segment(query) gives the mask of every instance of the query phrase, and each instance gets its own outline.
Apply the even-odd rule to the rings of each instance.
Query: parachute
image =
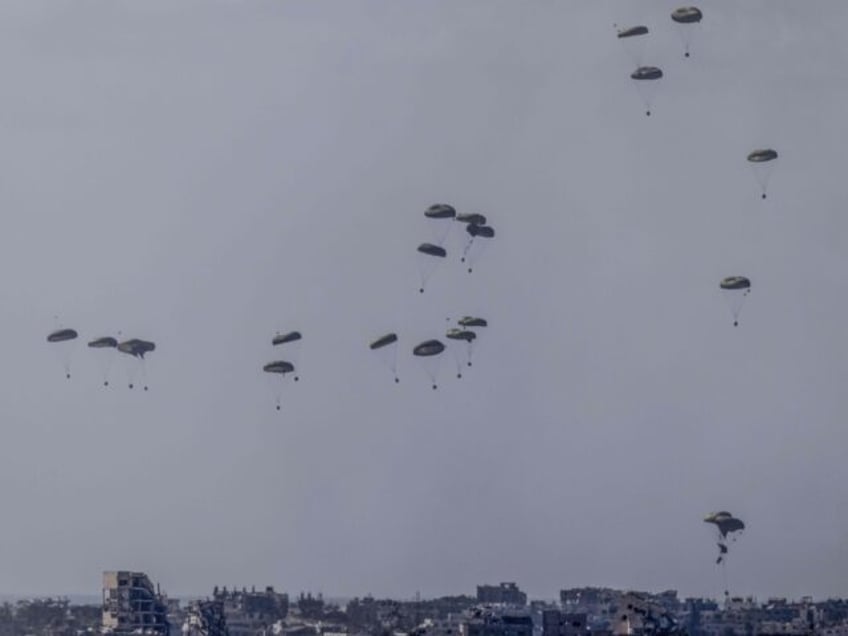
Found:
[[[63,342],[69,341],[78,338],[78,333],[73,329],[61,329],[51,333],[47,337],[47,341],[52,343]]]
[[[399,379],[397,372],[397,348],[398,338],[395,333],[389,333],[372,342],[369,346],[372,351],[376,351],[381,358],[383,362],[393,373],[395,382],[398,383]]]
[[[127,367],[128,383],[129,388],[133,389],[137,378],[140,376],[145,385],[143,387],[146,392],[148,389],[146,382],[146,373],[145,354],[153,351],[157,348],[154,342],[137,339],[130,339],[117,344],[117,350],[130,356]]]
[[[269,376],[276,400],[276,410],[281,410],[281,399],[282,391],[285,385],[285,380],[287,375],[295,372],[295,367],[291,362],[282,360],[277,360],[264,365],[262,370],[266,373],[273,374]]]
[[[92,349],[97,359],[104,386],[109,386],[109,375],[118,345],[118,341],[113,337],[100,337],[88,342],[87,346]]]
[[[472,366],[471,356],[474,342],[477,337],[476,332],[455,328],[447,330],[446,338],[450,340],[457,365],[457,377],[461,379],[462,375],[461,371],[464,363],[469,367]]]
[[[275,335],[272,341],[272,345],[276,346],[288,343],[297,341],[303,339],[300,333],[296,331],[293,331],[288,333]]]
[[[648,27],[640,25],[624,29],[620,29],[618,32],[618,38],[630,38],[642,35],[645,35],[649,33]]]
[[[445,345],[436,339],[432,339],[423,342],[413,348],[413,355],[418,357],[432,382],[432,387],[434,390],[438,388],[436,382],[440,360],[439,356],[445,350]]]
[[[141,359],[144,359],[144,354],[155,350],[156,346],[155,343],[139,339],[131,339],[117,344],[117,349],[122,352]]]
[[[488,325],[487,321],[482,318],[470,316],[464,316],[458,321],[458,325],[469,328],[487,327]]]
[[[690,55],[691,42],[695,32],[703,17],[701,10],[694,6],[690,7],[681,7],[672,12],[671,18],[676,24],[682,42],[684,47],[684,56],[688,58]]]
[[[702,13],[697,7],[681,7],[672,12],[671,16],[672,20],[678,23],[685,24],[699,23],[703,17]]]
[[[478,260],[488,243],[488,239],[494,238],[495,232],[492,227],[485,225],[480,225],[470,224],[466,226],[466,231],[470,238],[466,244],[461,261],[468,264],[468,272],[472,273],[474,263]],[[482,241],[477,239],[487,239]]]
[[[744,522],[725,510],[708,514],[704,519],[704,522],[715,525],[716,529],[716,539],[719,550],[719,554],[715,561],[717,565],[721,565],[724,579],[725,589],[725,596],[729,596],[727,580],[726,562],[729,550],[727,544],[728,537],[735,542],[739,535],[745,528]]]
[[[449,222],[457,216],[456,211],[454,207],[446,204],[433,204],[424,213],[425,217],[430,228],[432,238],[434,243],[441,246],[445,241],[454,224]]]
[[[651,113],[650,108],[659,83],[663,76],[662,70],[656,67],[648,66],[639,66],[630,76],[634,83],[646,107],[646,115],[650,117]]]
[[[720,283],[720,288],[727,301],[734,319],[734,326],[738,326],[738,318],[745,300],[751,289],[751,283],[749,279],[743,276],[732,276],[723,279]]]
[[[475,225],[485,225],[487,221],[486,217],[484,215],[476,213],[466,213],[464,214],[457,214],[455,218],[456,221],[468,224]]]
[[[446,204],[433,204],[425,212],[425,217],[433,219],[441,219],[454,218],[457,216],[455,208]]]
[[[47,337],[47,342],[55,345],[53,348],[60,360],[65,372],[66,378],[70,380],[70,359],[74,343],[79,334],[74,329],[64,328],[51,332]]]
[[[298,364],[302,338],[300,331],[292,331],[283,334],[277,333],[272,339],[272,346],[281,346],[286,345],[287,357],[296,368]],[[299,376],[295,375],[294,380],[299,382]]]
[[[619,29],[617,32],[617,37],[624,47],[632,61],[637,67],[642,65],[646,43],[649,38],[643,37],[649,34],[649,27],[642,25]]]
[[[769,182],[778,158],[778,154],[774,149],[758,149],[751,152],[747,155],[747,160],[761,189],[761,199],[767,199],[767,187]]]
[[[419,290],[423,294],[426,283],[439,263],[447,256],[446,250],[440,246],[428,243],[422,243],[417,249],[419,256],[419,266],[421,281],[421,286]]]

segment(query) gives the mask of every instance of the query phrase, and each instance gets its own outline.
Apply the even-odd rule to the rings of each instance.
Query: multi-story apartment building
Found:
[[[145,634],[169,636],[169,625],[165,600],[146,574],[140,572],[122,571],[108,571],[103,573],[102,600],[102,625],[104,633],[119,634]]]
[[[477,586],[477,600],[479,603],[502,604],[524,606],[527,604],[527,595],[519,589],[515,582],[505,582],[498,585],[483,585]]]

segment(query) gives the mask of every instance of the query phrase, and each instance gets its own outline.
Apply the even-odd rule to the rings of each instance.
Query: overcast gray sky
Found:
[[[848,369],[844,140],[848,137],[848,5],[842,1],[709,1],[688,61],[669,15],[675,2],[383,0],[137,0],[12,0],[0,4],[0,262],[4,275],[2,394],[0,593],[96,592],[103,569],[144,569],[173,594],[204,594],[214,585],[276,585],[283,590],[403,596],[472,592],[477,583],[515,580],[534,597],[554,597],[563,586],[604,585],[717,596],[723,588],[705,512],[727,508],[748,522],[747,534],[730,548],[731,591],[761,595],[844,595],[848,550],[845,376]],[[471,276],[452,255],[419,295],[415,246],[428,238],[421,211],[436,201],[487,215],[499,234]],[[409,351],[417,341],[442,335],[446,316],[484,315],[491,325],[480,338],[475,365],[460,382],[445,364],[437,393]],[[159,343],[148,364],[149,393],[129,391],[116,365],[112,390],[102,388],[84,340],[117,331]],[[647,60],[666,72],[648,119],[629,76],[632,66],[612,24],[650,26]],[[301,375],[278,412],[260,366],[276,357],[269,340],[276,330],[302,330]],[[70,383],[44,339],[56,316],[81,332]],[[366,348],[371,339],[392,329],[401,335],[399,386]],[[738,273],[752,278],[753,289],[736,330],[717,281]],[[765,202],[744,156],[762,145],[781,153]]]

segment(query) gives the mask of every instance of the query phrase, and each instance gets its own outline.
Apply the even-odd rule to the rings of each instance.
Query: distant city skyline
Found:
[[[172,595],[201,593],[216,584],[258,584],[342,596],[409,597],[471,593],[480,582],[516,581],[534,599],[582,584],[645,590],[679,589],[681,596],[845,596],[848,565],[848,391],[848,296],[844,164],[848,124],[848,2],[711,1],[685,59],[670,0],[636,2],[475,0],[180,0],[12,0],[0,4],[0,180],[3,355],[0,359],[0,483],[4,485],[0,592],[98,590],[100,572],[116,566],[146,571]],[[463,231],[456,222],[445,256],[421,293],[416,247],[432,238],[423,211],[436,202],[485,216],[497,232],[469,275],[460,259]],[[444,333],[464,314],[487,318],[461,380],[450,352],[443,353],[436,391],[412,347]],[[115,359],[108,389],[88,340],[116,334],[157,343],[145,361],[148,391],[128,388],[130,355]],[[648,116],[614,25],[647,25],[645,62],[664,70]],[[292,329],[303,333],[297,381],[286,385],[279,412],[262,366],[282,358],[272,336]],[[725,584],[708,512],[728,509],[747,524],[743,536],[729,546]],[[760,147],[780,154],[765,200],[746,157]],[[60,326],[78,330],[69,380],[46,335]],[[718,282],[734,275],[752,283],[736,327]],[[387,332],[398,333],[398,384],[368,344]]]

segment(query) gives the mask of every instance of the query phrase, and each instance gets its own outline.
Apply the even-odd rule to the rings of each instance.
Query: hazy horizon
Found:
[[[356,596],[472,594],[477,584],[515,581],[532,597],[555,597],[563,587],[601,586],[717,597],[725,590],[706,513],[726,508],[748,524],[727,559],[730,593],[760,597],[847,596],[848,518],[846,427],[848,221],[841,173],[848,130],[848,4],[835,0],[710,2],[686,60],[668,0],[619,1],[403,0],[12,0],[0,6],[2,91],[0,167],[0,265],[6,274],[0,390],[5,439],[0,455],[4,491],[0,591],[99,588],[102,570],[141,569],[167,591],[201,590],[232,583]],[[430,239],[422,211],[438,201],[487,216],[497,234],[470,276],[458,260],[457,241],[420,295],[415,246]],[[485,317],[472,366],[459,381],[446,354],[436,392],[410,349],[466,313]],[[116,332],[157,342],[146,363],[150,392],[129,389],[119,360],[105,389],[86,341]],[[634,68],[612,25],[649,25],[645,62],[665,71],[648,117],[629,76]],[[261,366],[281,356],[269,343],[277,329],[303,332],[298,383],[289,383],[278,413]],[[69,382],[44,337],[61,324],[79,331]],[[745,156],[764,146],[781,154],[764,202]],[[753,284],[736,329],[717,282],[744,274]],[[400,334],[398,385],[367,345],[388,330]]]

